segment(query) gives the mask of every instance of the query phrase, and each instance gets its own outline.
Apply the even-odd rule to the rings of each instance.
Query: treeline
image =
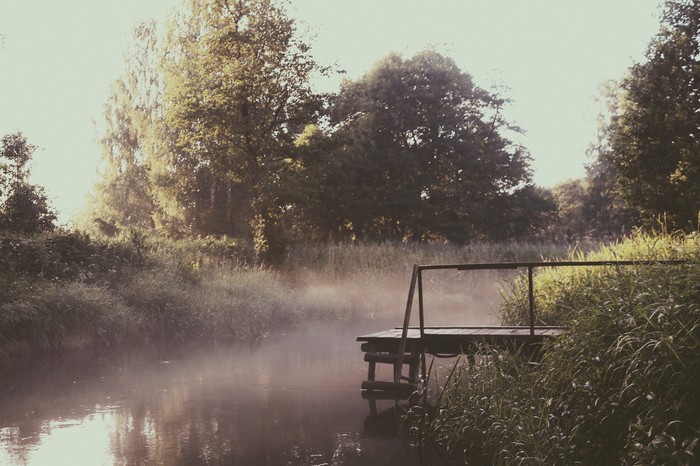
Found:
[[[225,1],[189,0],[162,35],[151,22],[138,25],[124,75],[115,81],[106,107],[102,137],[103,173],[87,218],[108,235],[128,228],[144,228],[172,237],[219,235],[249,238],[260,261],[280,262],[290,241],[411,241],[444,240],[460,244],[480,239],[619,237],[637,226],[664,218],[667,228],[696,229],[700,196],[700,146],[697,141],[700,113],[697,60],[699,21],[697,1],[668,1],[660,33],[651,41],[646,63],[635,65],[609,96],[611,105],[586,179],[570,181],[549,190],[533,185],[528,151],[512,141],[516,128],[501,115],[507,99],[481,88],[449,58],[429,49],[407,58],[392,53],[357,80],[346,80],[335,94],[319,94],[313,90],[313,80],[335,71],[316,62],[293,21],[278,3],[255,0]]]

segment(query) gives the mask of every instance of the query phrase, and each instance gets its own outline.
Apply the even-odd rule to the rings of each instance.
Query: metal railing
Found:
[[[534,291],[534,269],[548,267],[582,267],[605,266],[645,266],[657,264],[672,265],[686,264],[688,260],[611,260],[609,261],[566,261],[548,262],[544,261],[528,262],[478,263],[439,265],[414,265],[412,275],[404,318],[401,337],[393,381],[398,382],[402,379],[402,371],[403,359],[405,354],[412,309],[416,288],[418,292],[419,322],[420,338],[423,342],[425,334],[425,327],[422,277],[423,271],[444,270],[455,270],[459,271],[476,270],[510,270],[527,269],[528,285],[528,297],[529,327],[530,335],[534,336],[536,325]]]

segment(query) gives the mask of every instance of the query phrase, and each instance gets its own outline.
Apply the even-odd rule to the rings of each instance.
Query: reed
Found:
[[[56,348],[126,341],[145,341],[164,338],[253,338],[312,319],[348,320],[374,318],[398,319],[405,302],[408,282],[413,264],[523,260],[563,257],[569,249],[565,244],[512,243],[477,243],[466,246],[443,244],[385,244],[297,245],[290,249],[285,265],[275,270],[252,266],[252,249],[247,241],[234,238],[196,238],[184,240],[168,240],[137,231],[129,231],[111,241],[95,240],[81,233],[68,232],[32,237],[0,237],[0,279],[5,286],[0,287],[0,351]],[[471,298],[472,288],[449,283],[442,288],[433,287],[437,301],[430,302],[442,309]]]
[[[567,257],[572,249],[587,251],[595,247],[594,243],[569,244],[565,243],[491,242],[479,242],[461,246],[447,243],[399,243],[299,244],[291,248],[284,270],[301,273],[309,271],[331,277],[342,278],[365,275],[390,275],[398,273],[405,277],[408,270],[409,275],[414,263],[421,265],[478,262],[532,261],[546,259],[553,260]]]
[[[570,246],[566,244],[524,243],[475,243],[463,246],[441,243],[304,244],[295,246],[290,250],[288,260],[280,273],[298,293],[304,313],[312,318],[349,319],[378,318],[400,322],[405,304],[413,264],[434,264],[554,259],[565,257],[569,252]],[[494,285],[505,278],[503,274],[482,272],[477,274],[461,273],[457,275],[433,273],[426,305],[437,313],[431,311],[431,317],[453,319],[460,313],[463,322],[465,308],[480,314],[494,301],[501,300]]]
[[[687,265],[621,268],[607,267],[576,273],[569,269],[554,269],[539,276],[538,290],[548,298],[539,302],[547,318],[569,326],[569,333],[548,345],[541,361],[534,365],[518,355],[492,352],[483,364],[475,366],[458,365],[452,382],[447,385],[438,405],[412,412],[418,443],[425,450],[434,449],[456,464],[695,464],[700,454],[700,396],[697,390],[700,379],[700,243],[696,235],[639,235],[634,238],[582,257],[587,259],[622,258],[647,259],[685,258],[690,261]],[[523,300],[522,296],[510,296],[505,315],[522,316],[508,307]],[[513,293],[524,293],[522,286],[514,286]]]
[[[6,356],[15,351],[34,349],[46,350],[79,348],[91,345],[113,345],[126,339],[133,322],[133,316],[126,304],[119,298],[104,287],[77,282],[67,282],[59,285],[51,283],[33,287],[32,293],[22,299],[0,305],[0,355]]]

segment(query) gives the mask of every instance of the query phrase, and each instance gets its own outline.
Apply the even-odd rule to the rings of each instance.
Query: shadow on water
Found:
[[[412,455],[399,435],[397,414],[391,408],[375,418],[370,418],[367,402],[361,399],[359,384],[367,372],[355,336],[377,328],[378,323],[351,325],[336,323],[317,323],[269,338],[252,349],[249,344],[203,344],[183,346],[163,345],[98,354],[71,354],[39,357],[0,370],[0,464],[62,465],[139,464],[195,465],[206,464],[258,465],[412,465]]]

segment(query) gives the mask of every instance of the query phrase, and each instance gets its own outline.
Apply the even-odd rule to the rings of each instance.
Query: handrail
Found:
[[[678,265],[688,263],[688,260],[612,260],[590,261],[548,261],[477,263],[436,265],[414,265],[408,296],[408,300],[402,329],[402,333],[394,376],[394,382],[400,382],[402,376],[403,362],[406,346],[409,326],[416,286],[418,287],[419,307],[419,319],[420,339],[423,340],[425,335],[422,276],[422,271],[439,270],[516,270],[522,268],[527,268],[528,282],[529,325],[530,335],[535,335],[534,273],[534,268],[548,267],[626,266],[662,264],[662,265]]]

